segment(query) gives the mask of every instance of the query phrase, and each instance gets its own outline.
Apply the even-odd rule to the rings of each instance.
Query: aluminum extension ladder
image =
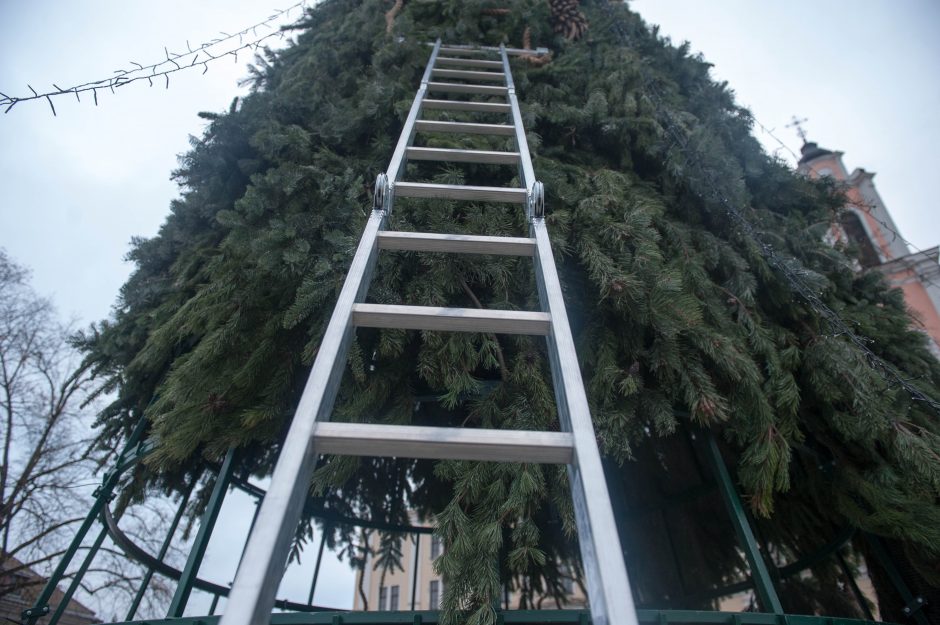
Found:
[[[377,177],[373,210],[366,225],[296,411],[227,602],[221,625],[267,625],[318,455],[327,454],[567,464],[593,623],[597,625],[636,625],[637,618],[545,222],[543,187],[535,178],[509,64],[509,54],[524,51],[474,46],[444,46],[437,40],[387,171]],[[546,335],[559,417],[563,432],[550,432],[340,423],[329,422],[353,333],[355,326],[431,330]],[[379,250],[395,250],[533,256],[542,312],[363,304]],[[524,205],[530,226],[530,238],[479,236],[386,231],[385,226],[396,196],[503,202]],[[401,181],[408,159],[517,165],[523,186],[516,188],[416,183]],[[413,147],[414,133],[427,131],[514,136],[515,152]],[[508,113],[511,125],[420,120],[423,109]],[[431,92],[505,97],[504,102],[431,99]],[[467,81],[463,83],[433,81],[447,78]]]

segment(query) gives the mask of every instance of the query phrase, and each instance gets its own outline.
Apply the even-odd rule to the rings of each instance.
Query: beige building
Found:
[[[386,611],[411,610],[438,610],[443,592],[443,579],[434,571],[433,563],[443,552],[442,544],[436,536],[420,534],[417,543],[410,537],[403,538],[401,545],[402,561],[405,570],[388,571],[383,574],[382,568],[377,568],[372,556],[367,559],[364,572],[358,573],[354,593],[354,610]],[[379,535],[373,534],[370,540],[370,546],[373,552],[378,549],[380,541]],[[359,588],[367,596],[364,603]],[[415,575],[415,559],[417,551],[417,571]]]
[[[412,537],[403,538],[401,545],[401,563],[405,570],[386,571],[383,578],[383,570],[376,565],[371,557],[366,562],[365,571],[358,573],[354,593],[354,610],[385,611],[416,610],[438,610],[446,582],[434,569],[434,562],[443,552],[443,545],[436,535],[420,535],[418,544]],[[562,580],[566,593],[566,600],[559,605],[551,598],[536,598],[534,606],[521,606],[519,592],[507,593],[503,598],[503,609],[534,608],[586,608],[587,601],[581,586],[571,576]],[[379,534],[373,534],[370,540],[370,546],[373,552],[377,551],[380,541]],[[363,603],[362,593],[367,598]]]

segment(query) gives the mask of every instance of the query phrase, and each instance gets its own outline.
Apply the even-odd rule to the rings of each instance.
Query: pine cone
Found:
[[[553,28],[556,33],[562,33],[568,40],[575,40],[586,34],[588,27],[588,22],[584,14],[579,11],[579,0],[549,0],[551,11],[551,17]]]

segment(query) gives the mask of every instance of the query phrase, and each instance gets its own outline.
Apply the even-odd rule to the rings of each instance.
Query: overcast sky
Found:
[[[940,93],[940,4],[932,0],[795,0],[757,3],[752,0],[636,0],[631,5],[676,42],[688,39],[714,66],[714,77],[729,81],[741,103],[795,153],[802,143],[786,125],[793,115],[810,118],[806,126],[810,138],[827,148],[844,151],[848,170],[859,167],[878,173],[875,181],[902,234],[922,249],[940,244],[936,200],[930,186],[938,164]],[[35,289],[52,298],[62,313],[84,324],[106,317],[131,267],[122,261],[132,236],[154,236],[178,190],[168,177],[188,145],[188,135],[200,135],[205,122],[195,115],[200,111],[223,111],[242,90],[236,84],[245,74],[246,55],[213,63],[204,76],[200,69],[173,75],[169,86],[138,84],[100,95],[97,108],[86,96],[80,105],[71,98],[56,98],[57,118],[44,101],[22,103],[0,119],[0,243],[14,259],[32,269]],[[0,92],[25,96],[28,82],[39,91],[105,77],[135,61],[146,65],[164,57],[164,45],[175,51],[248,26],[293,3],[268,0],[135,1],[85,0],[80,3],[0,0]],[[234,496],[203,569],[216,582],[228,583],[237,556],[231,546],[250,521],[251,504]],[[332,564],[322,580],[332,586],[316,599],[339,606],[352,604],[352,580],[343,565]],[[281,596],[305,599],[306,573],[289,577]],[[789,153],[758,128],[756,133],[768,149],[790,159]]]

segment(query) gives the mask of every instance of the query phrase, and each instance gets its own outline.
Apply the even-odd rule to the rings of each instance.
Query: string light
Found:
[[[98,102],[98,90],[110,90],[113,94],[116,89],[145,79],[153,87],[155,77],[165,81],[165,88],[169,88],[171,74],[201,66],[203,75],[208,71],[210,63],[232,55],[237,63],[239,51],[248,50],[259,50],[263,42],[273,38],[284,39],[284,29],[274,29],[273,22],[288,18],[295,9],[299,9],[302,15],[307,6],[308,0],[302,0],[284,9],[277,11],[264,20],[231,34],[220,31],[221,36],[199,45],[194,48],[186,41],[187,52],[177,54],[164,47],[165,59],[147,66],[130,60],[134,68],[114,70],[114,76],[63,88],[53,83],[53,90],[41,93],[36,91],[31,85],[26,84],[33,95],[11,96],[0,91],[0,107],[4,107],[4,113],[9,113],[17,103],[46,99],[55,117],[56,111],[52,98],[72,94],[81,102],[80,94],[91,92],[96,106]],[[237,46],[223,51],[218,50],[226,44],[234,44],[237,39]]]

